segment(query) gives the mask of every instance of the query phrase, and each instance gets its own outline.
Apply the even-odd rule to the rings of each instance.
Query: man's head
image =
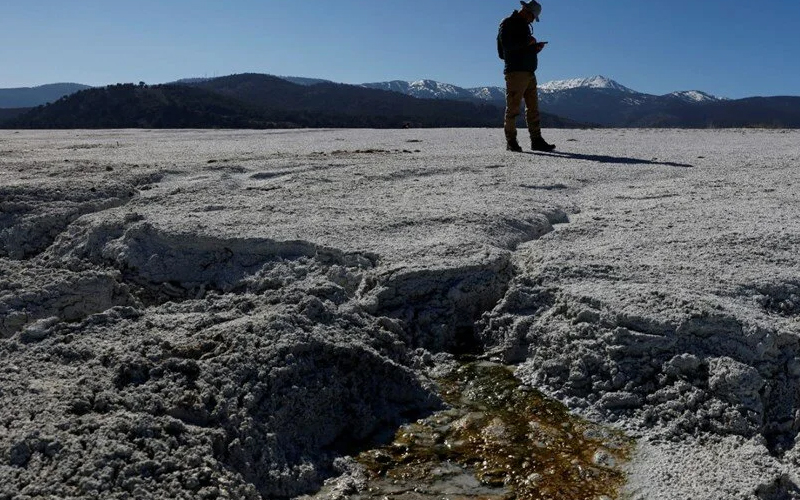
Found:
[[[541,12],[542,8],[540,4],[536,0],[532,0],[527,2],[524,1],[520,1],[522,8],[520,11],[521,14],[527,18],[529,23],[534,20],[539,21],[539,16]]]

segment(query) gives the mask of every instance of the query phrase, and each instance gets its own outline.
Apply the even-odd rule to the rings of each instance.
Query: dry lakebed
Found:
[[[0,131],[0,498],[185,499],[799,499],[800,491],[800,130],[545,130],[546,139],[559,145],[555,153],[508,153],[499,129],[377,130],[138,130]]]

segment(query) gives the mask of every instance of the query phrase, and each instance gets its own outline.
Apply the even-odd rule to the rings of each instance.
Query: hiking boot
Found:
[[[507,141],[507,151],[518,152],[522,152],[522,149],[515,138]]]
[[[531,148],[533,151],[537,151],[550,152],[557,148],[554,144],[549,144],[541,137],[535,137],[531,139]]]

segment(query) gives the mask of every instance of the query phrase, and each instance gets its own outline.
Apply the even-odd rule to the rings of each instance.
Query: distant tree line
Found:
[[[338,84],[298,85],[269,75],[243,74],[204,81],[162,85],[152,85],[127,83],[87,89],[62,98],[50,104],[36,107],[1,124],[3,128],[38,128],[59,129],[82,128],[292,128],[303,127],[392,128],[415,127],[498,127],[502,122],[503,110],[494,105],[442,100],[438,101],[424,100],[392,92]],[[570,122],[546,115],[545,126],[569,126]]]

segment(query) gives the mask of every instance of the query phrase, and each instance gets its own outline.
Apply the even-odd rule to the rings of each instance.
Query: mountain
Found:
[[[295,84],[307,86],[322,83],[335,83],[329,80],[313,78],[300,77],[282,76],[281,78],[285,80]]]
[[[2,124],[3,128],[46,128],[50,129],[99,128],[260,128],[299,126],[277,112],[271,116],[251,108],[240,102],[221,95],[184,85],[159,85],[153,86],[126,84],[118,84],[105,87],[88,89],[64,97],[49,105],[37,107]]]
[[[194,126],[301,127],[450,127],[499,126],[505,104],[505,89],[495,86],[465,88],[432,80],[374,82],[357,85],[347,85],[315,78],[243,74],[211,78],[190,78],[164,85],[150,86],[119,85],[106,87],[104,92],[82,96],[76,101],[93,104],[97,109],[70,108],[61,101],[79,91],[92,90],[89,86],[71,83],[50,84],[32,88],[0,89],[0,122],[7,128],[13,124],[22,127],[76,127],[80,124],[89,127],[144,124],[172,127],[191,122]],[[615,127],[777,127],[800,128],[800,97],[787,96],[723,99],[699,90],[676,91],[665,95],[655,95],[639,92],[603,76],[545,82],[538,87],[544,127],[580,127],[586,124]],[[192,95],[178,92],[170,87],[191,87],[207,93]],[[129,103],[114,102],[118,99],[134,99]],[[114,117],[115,110],[125,111],[121,116]]]
[[[417,98],[428,99],[439,99],[470,100],[475,97],[468,90],[449,84],[438,82],[431,80],[422,80],[410,82],[399,81],[370,83],[362,84],[363,87],[403,93]]]
[[[497,121],[498,109],[485,104],[462,103],[446,101],[424,101],[396,93],[363,88],[358,86],[330,83],[320,83],[313,85],[299,85],[275,76],[258,74],[243,74],[222,77],[192,85],[199,88],[226,96],[265,110],[283,110],[296,113],[304,113],[317,118],[307,126],[403,127],[407,124],[426,127],[469,126],[484,126]]]
[[[755,97],[732,100],[720,100],[682,108],[681,113],[677,113],[666,119],[667,126],[688,128],[693,127],[710,127],[729,128],[755,127],[776,128],[800,128],[800,96],[777,96],[775,97]]]
[[[581,119],[606,126],[621,127],[704,127],[709,126],[708,122],[698,118],[698,114],[693,112],[695,107],[723,101],[721,99],[700,91],[690,91],[676,92],[661,96],[648,94],[635,91],[603,76],[596,76],[591,78],[566,80],[547,82],[540,87],[540,108],[574,119]]]
[[[576,120],[587,121],[613,127],[666,127],[689,128],[726,127],[755,127],[800,128],[800,97],[763,97],[740,99],[724,99],[696,90],[674,92],[664,95],[652,95],[632,90],[604,77],[599,76],[590,79],[549,82],[540,87],[540,106],[543,110]]]
[[[422,127],[495,127],[502,123],[502,109],[487,102],[461,102],[453,100],[423,100],[402,93],[355,85],[338,84],[326,81],[309,85],[299,85],[280,77],[258,74],[242,74],[218,78],[195,84],[200,88],[219,93],[265,109],[276,109],[312,113],[328,124],[319,126],[347,126],[348,122],[356,124],[348,126],[399,127],[407,125]],[[543,121],[547,126],[556,127],[581,126],[571,121],[545,114]]]
[[[280,128],[305,127],[366,127],[375,128],[424,127],[498,127],[502,122],[502,110],[490,104],[440,100],[424,100],[397,93],[349,85],[326,83],[299,85],[274,76],[257,74],[242,74],[209,79],[189,80],[181,83],[150,86],[145,85],[121,84],[89,89],[62,98],[51,104],[37,107],[1,124],[5,128]],[[572,122],[546,115],[543,119],[547,126],[575,126]]]
[[[539,86],[539,102],[541,111],[580,123],[591,123],[613,127],[668,127],[691,128],[722,127],[777,127],[800,128],[800,97],[764,97],[733,100],[720,98],[698,90],[678,91],[663,95],[655,95],[639,92],[603,76],[546,82]],[[499,107],[505,107],[505,89],[500,87],[463,88],[430,80],[421,80],[414,82],[393,81],[363,84],[373,88],[380,88],[428,99],[456,99],[472,102],[488,102]]]
[[[540,92],[547,93],[557,92],[574,89],[596,89],[616,91],[632,94],[637,94],[637,92],[626,87],[614,81],[602,76],[596,76],[591,78],[573,79],[555,81],[551,81],[543,84],[538,87]]]
[[[505,106],[505,88],[497,86],[489,86],[470,88],[464,88],[431,80],[407,81],[394,80],[386,82],[365,83],[361,86],[398,92],[420,98],[433,99],[454,99],[474,101],[492,102],[497,105]],[[556,95],[562,92],[578,89],[588,89],[602,91],[620,92],[635,100],[648,95],[633,90],[603,76],[552,81],[539,85],[540,99],[549,94]],[[704,92],[695,90],[675,92],[662,97],[676,97],[687,102],[713,102],[721,99]]]
[[[463,88],[451,84],[443,83],[432,80],[420,80],[411,82],[396,80],[392,81],[360,84],[365,87],[397,92],[425,99],[444,99],[461,100],[477,102],[490,102],[497,105],[505,106],[505,89],[498,87]]]
[[[191,78],[185,78],[177,80],[178,81],[167,82],[168,85],[183,84],[192,84],[207,81],[212,78],[206,77],[193,77]]]
[[[712,95],[699,91],[681,91],[675,92],[668,94],[668,96],[674,97],[682,100],[686,102],[695,103],[703,103],[720,101],[721,99]]]
[[[473,96],[473,98],[494,103],[501,107],[505,107],[506,92],[504,88],[491,86],[486,87],[468,88],[468,92]]]
[[[75,83],[55,83],[35,87],[15,88],[0,89],[0,108],[19,108],[32,107],[56,101],[62,97],[91,87]]]

